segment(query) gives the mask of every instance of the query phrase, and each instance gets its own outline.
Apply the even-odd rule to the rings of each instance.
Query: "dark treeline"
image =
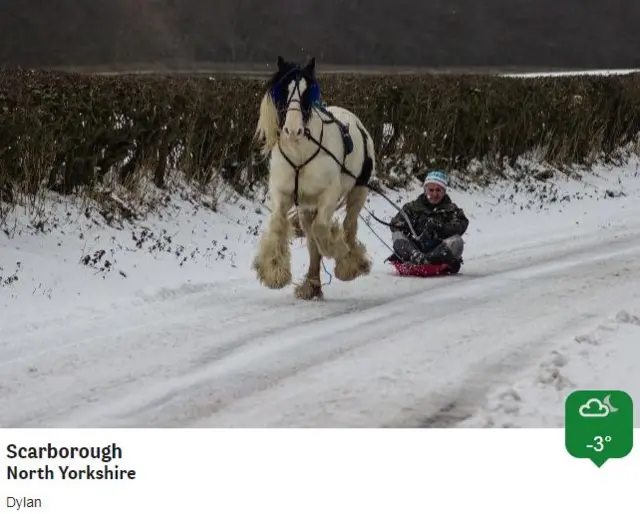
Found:
[[[197,62],[261,63],[273,61],[278,53],[298,60],[314,54],[321,62],[342,65],[383,65],[440,67],[640,67],[640,2],[636,0],[18,0],[0,0],[0,66],[44,67],[49,66],[87,66],[158,65],[177,66]]]

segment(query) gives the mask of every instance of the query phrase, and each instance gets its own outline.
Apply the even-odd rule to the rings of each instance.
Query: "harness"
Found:
[[[364,158],[360,175],[356,177],[345,165],[347,156],[353,151],[354,147],[353,139],[349,133],[348,125],[338,120],[334,114],[327,109],[320,99],[319,86],[315,83],[309,87],[310,103],[310,110],[321,114],[320,118],[322,122],[319,140],[315,138],[305,125],[304,136],[310,141],[317,145],[317,150],[301,164],[295,164],[284,152],[278,139],[278,147],[281,154],[295,172],[294,185],[294,206],[299,207],[299,172],[323,151],[337,163],[342,172],[354,178],[356,186],[364,186],[377,193],[383,197],[403,215],[414,238],[418,237],[406,213],[400,208],[381,191],[369,184],[373,170],[373,160],[368,151],[367,142],[369,137],[360,123],[356,125],[362,135],[364,146]],[[336,157],[334,153],[323,145],[324,126],[333,123],[337,125],[340,132],[344,150],[342,162]],[[301,100],[292,98],[296,90],[300,99],[302,96],[299,87],[300,78],[297,79],[294,89],[287,100],[284,111],[288,111],[291,103],[298,103],[299,107],[293,109],[299,111],[304,115],[302,108]],[[293,68],[281,78],[274,86],[271,92],[275,105],[279,90],[279,84],[292,74],[300,75],[300,68]],[[365,207],[368,213],[378,222],[391,228],[396,228],[396,226],[378,218]],[[327,116],[329,120],[324,119],[322,115]],[[282,118],[282,112],[278,113]]]
[[[367,186],[372,173],[372,160],[368,153],[367,142],[368,136],[362,127],[358,125],[364,144],[365,157],[360,175],[356,177],[345,165],[347,157],[353,152],[354,144],[347,125],[336,118],[334,114],[327,109],[321,101],[318,85],[314,83],[309,87],[310,103],[310,110],[318,113],[322,123],[319,140],[315,138],[306,126],[303,135],[317,146],[316,151],[301,164],[295,164],[283,150],[278,140],[278,146],[280,153],[292,168],[295,174],[294,191],[294,205],[299,206],[299,175],[301,170],[312,161],[323,151],[335,161],[343,172],[355,179],[357,186]],[[344,151],[342,163],[333,152],[323,145],[324,127],[330,124],[336,124],[340,133]],[[304,114],[302,109],[301,100],[292,98],[296,90],[301,98],[298,79],[292,92],[287,100],[285,109],[289,109],[290,103],[298,103],[300,107],[293,108],[289,110],[297,110]],[[299,74],[299,69],[295,68],[280,79],[279,83],[293,73]],[[276,99],[279,85],[277,83],[272,92],[272,97]]]

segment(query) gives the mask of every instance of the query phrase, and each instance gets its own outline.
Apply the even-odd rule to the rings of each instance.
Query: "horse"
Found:
[[[277,56],[277,69],[266,82],[253,139],[261,143],[260,153],[269,160],[268,192],[271,199],[271,212],[252,264],[260,283],[271,289],[282,289],[292,282],[290,243],[291,226],[290,209],[296,208],[300,227],[306,236],[309,261],[305,281],[294,288],[294,295],[300,299],[310,300],[324,297],[319,275],[322,257],[335,259],[334,275],[341,281],[350,281],[370,273],[371,265],[366,248],[358,239],[358,218],[369,193],[368,182],[376,173],[376,162],[373,138],[355,114],[340,106],[325,106],[322,102],[313,56],[302,66]],[[341,226],[333,220],[334,214],[345,205],[347,210]]]

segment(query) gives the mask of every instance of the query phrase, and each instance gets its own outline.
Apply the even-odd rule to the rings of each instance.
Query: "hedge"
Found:
[[[44,71],[0,70],[0,199],[16,189],[29,194],[45,188],[69,195],[81,187],[98,185],[108,173],[125,185],[150,172],[157,186],[164,187],[169,170],[178,169],[194,182],[204,184],[219,176],[243,190],[265,179],[265,165],[257,162],[252,141],[263,84],[259,79],[226,76],[216,77],[177,75],[94,75]],[[596,159],[611,160],[640,133],[640,74],[522,78],[481,75],[320,75],[323,96],[327,103],[341,105],[356,112],[374,136],[380,166],[379,179],[390,180],[390,170],[408,154],[414,156],[414,173],[427,166],[464,169],[472,162],[514,163],[520,157],[536,152],[540,159],[560,167],[592,162]],[[384,137],[385,124],[394,128],[392,137]]]

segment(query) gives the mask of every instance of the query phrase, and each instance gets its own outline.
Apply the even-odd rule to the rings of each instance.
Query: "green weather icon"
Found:
[[[565,404],[565,447],[569,454],[576,458],[582,458],[589,459],[600,468],[609,459],[619,459],[625,457],[631,452],[633,445],[633,403],[631,397],[626,392],[618,390],[605,391],[595,390],[573,391],[567,398]]]

